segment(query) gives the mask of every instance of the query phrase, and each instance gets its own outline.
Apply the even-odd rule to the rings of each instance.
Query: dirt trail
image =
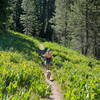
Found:
[[[64,100],[64,97],[62,92],[60,88],[60,85],[55,81],[51,81],[46,78],[46,69],[44,73],[45,73],[45,79],[47,83],[51,88],[51,90],[52,94],[50,95],[49,100]]]

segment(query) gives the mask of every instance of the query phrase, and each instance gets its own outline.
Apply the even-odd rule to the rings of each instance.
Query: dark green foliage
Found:
[[[96,59],[88,58],[86,57],[81,55],[76,52],[71,51],[71,50],[60,45],[48,42],[45,42],[45,46],[48,48],[52,49],[52,51],[53,55],[57,55],[53,57],[53,62],[51,67],[50,68],[54,74],[53,77],[54,75],[55,80],[59,82],[63,91],[65,98],[65,100],[99,100],[100,96],[100,65],[100,61],[94,60]],[[60,64],[61,66],[58,65]]]
[[[13,9],[13,20],[14,20],[13,24],[13,28],[14,30],[19,32],[23,32],[23,27],[20,20],[20,17],[22,13],[22,7],[21,9],[22,0],[15,0],[17,1],[13,4],[15,5]]]
[[[50,90],[44,80],[43,72],[41,68],[42,61],[37,52],[38,46],[40,44],[40,40],[23,35],[25,34],[20,34],[16,32],[11,31],[7,33],[9,34],[3,34],[0,39],[0,58],[2,58],[0,61],[0,75],[1,73],[0,82],[0,86],[1,84],[0,91],[0,99],[3,98],[9,99],[11,98],[15,99],[17,96],[17,100],[21,99],[25,99],[27,100],[29,97],[29,100],[36,98],[36,100],[40,100],[42,96],[43,97],[48,97],[50,94]],[[51,71],[54,72],[54,79],[58,81],[61,85],[61,87],[64,92],[65,98],[69,100],[73,98],[75,99],[84,100],[87,98],[91,100],[95,99],[99,99],[100,86],[99,82],[100,72],[99,67],[100,69],[100,61],[90,58],[88,58],[70,49],[64,47],[55,43],[45,42],[44,45],[46,48],[50,48],[51,49],[54,56],[52,62],[52,67],[50,67]],[[89,98],[88,96],[89,93]]]
[[[16,32],[11,31],[6,34],[3,34],[0,38],[0,58],[2,58],[0,61],[0,77],[0,99],[15,99],[17,96],[17,99],[15,100],[40,100],[40,99],[45,97],[46,99],[50,94],[50,90],[47,86],[47,85],[44,80],[43,69],[42,71],[41,64],[41,58],[40,58],[38,53],[37,52],[38,46],[40,42],[36,38],[32,38]]]
[[[40,8],[38,0],[32,0],[34,1],[30,0],[23,0],[22,2],[23,14],[21,16],[21,23],[23,24],[24,30],[22,30],[26,33],[24,34],[31,35],[39,35],[41,29],[40,16],[40,11],[39,10]]]
[[[61,44],[67,44],[66,41],[67,29],[67,25],[66,21],[67,17],[67,2],[66,1],[68,0],[63,1],[65,0],[56,0],[55,3],[56,8],[55,11],[55,15],[51,20],[51,22],[55,25],[52,25],[52,27],[54,30],[53,37],[54,35],[53,40]]]
[[[50,22],[50,20],[54,15],[55,5],[55,1],[57,0],[40,0],[40,10],[41,24],[42,22],[41,28],[41,32],[39,36],[43,38],[46,38],[48,40],[52,40],[53,35],[53,31],[51,27],[52,24],[54,24]]]
[[[28,0],[23,0],[22,3],[23,12],[21,16],[21,22],[23,25],[25,34],[29,34],[34,36],[35,35],[39,36],[40,37],[45,38],[49,40],[52,40],[52,32],[51,23],[49,22],[50,18],[52,18],[55,7],[55,0],[47,0],[49,1],[45,0],[32,0],[34,1]]]
[[[8,15],[9,13],[7,8],[8,6],[8,0],[0,0],[0,32],[3,31],[5,31],[7,27]]]
[[[51,22],[54,24],[52,25],[53,31],[53,37],[52,37],[54,41],[71,48],[76,50],[80,52],[85,55],[94,56],[98,58],[100,57],[99,53],[98,53],[100,49],[99,43],[100,37],[99,32],[100,34],[99,26],[100,28],[99,17],[100,19],[99,10],[99,1],[83,0],[76,0],[72,1],[68,0],[56,0],[55,3],[56,8],[55,11],[54,16],[51,20]]]
[[[0,3],[0,13],[1,11],[0,18],[0,31],[5,31],[7,27],[16,31],[22,32],[28,35],[42,37],[40,38],[44,38],[47,40],[53,41],[78,51],[87,56],[93,56],[99,59],[100,57],[100,52],[99,54],[100,48],[100,23],[100,12],[99,8],[100,4],[99,0],[53,0],[9,0],[9,3],[8,0],[5,1],[1,0]],[[10,17],[9,15],[10,13]]]
[[[71,46],[71,47],[77,50],[77,48],[79,52],[79,50],[83,53],[81,54],[88,55],[93,55],[97,57],[99,57],[99,52],[98,54],[99,46],[99,39],[97,38],[100,38],[99,34],[99,30],[98,30],[100,26],[99,20],[97,23],[97,21],[99,16],[98,15],[99,12],[98,7],[99,3],[97,6],[97,1],[93,1],[81,0],[76,0],[73,2],[75,3],[70,5],[71,10],[69,11],[68,12],[68,22],[67,20],[68,25],[68,29],[69,35],[70,33],[72,37]],[[98,8],[95,8],[96,7]]]
[[[32,55],[32,50],[34,53],[36,47],[37,48],[36,46],[35,48],[35,44],[33,42],[26,39],[22,37],[18,37],[20,36],[18,34],[14,34],[8,33],[9,34],[5,36],[7,37],[4,36],[6,35],[2,36],[6,38],[1,38],[0,41],[0,50],[2,50],[9,51],[7,50],[12,51],[16,51],[21,52],[26,55],[26,58],[28,54],[29,56],[30,54],[30,58],[27,58],[28,59],[32,58],[30,59],[33,59],[34,58]],[[37,58],[36,56],[35,59],[36,58]]]

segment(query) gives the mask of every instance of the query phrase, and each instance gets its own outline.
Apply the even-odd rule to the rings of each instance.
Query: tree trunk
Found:
[[[85,50],[84,55],[87,55],[88,54],[89,44],[89,30],[88,32],[89,28],[88,25],[89,25],[88,12],[88,2],[86,2],[86,37],[85,46]]]

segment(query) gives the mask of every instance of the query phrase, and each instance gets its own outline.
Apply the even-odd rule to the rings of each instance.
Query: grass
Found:
[[[41,65],[41,57],[40,59],[38,52],[37,54],[38,47],[38,43],[39,45],[40,41],[34,38],[29,37],[22,34],[20,34],[16,32],[11,31],[6,34],[3,34],[0,38],[0,59],[1,57],[0,64],[0,99],[4,100],[32,100],[32,99],[36,100],[40,100],[40,98],[47,98],[50,94],[50,90],[45,82],[43,72]]]
[[[52,50],[53,55],[54,55],[52,63],[52,67],[50,68],[54,74],[54,77],[56,81],[58,81],[61,86],[63,91],[64,91],[64,95],[66,100],[99,100],[100,98],[100,61],[98,61],[92,58],[88,58],[80,54],[75,51],[69,49],[55,43],[47,42],[45,42],[45,46],[48,48],[51,48]]]
[[[9,31],[9,32],[0,36],[0,59],[1,57],[0,64],[0,99],[3,100],[39,100],[46,99],[50,94],[50,90],[45,82],[43,72],[42,65],[42,61],[38,53],[38,46],[41,42],[42,40],[38,38],[35,38],[27,36],[23,34],[12,31]],[[92,58],[88,58],[82,55],[77,52],[70,49],[64,47],[55,43],[45,41],[44,44],[46,48],[51,48],[52,50],[53,56],[52,65],[50,68],[54,75],[55,80],[60,84],[65,96],[66,100],[99,100],[100,98],[100,61],[98,61]]]

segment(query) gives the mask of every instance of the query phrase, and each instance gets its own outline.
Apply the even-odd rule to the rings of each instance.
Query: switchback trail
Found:
[[[48,100],[64,100],[64,97],[62,92],[60,88],[60,85],[55,81],[51,81],[46,78],[46,72],[47,72],[45,68],[44,71],[45,79],[47,83],[51,88],[51,93],[53,94],[50,95]]]

